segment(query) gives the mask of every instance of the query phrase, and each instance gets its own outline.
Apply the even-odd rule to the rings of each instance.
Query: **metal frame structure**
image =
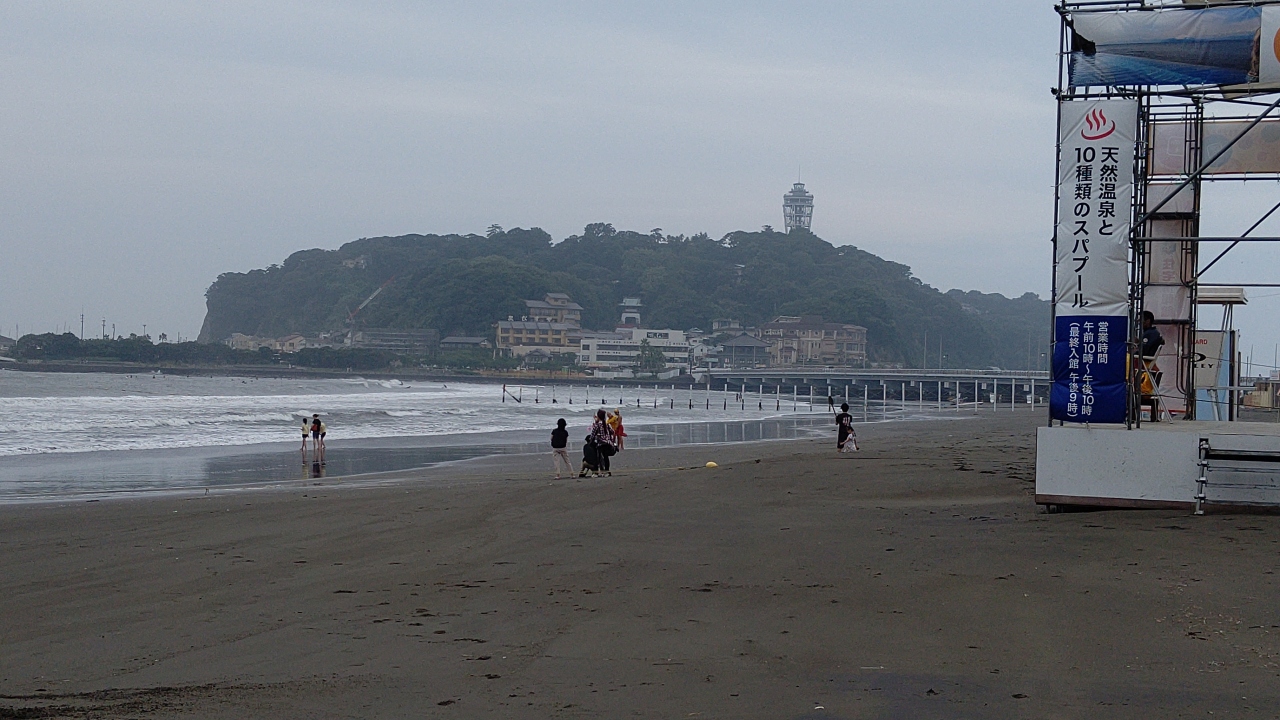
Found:
[[[1199,287],[1280,287],[1280,283],[1202,283],[1200,277],[1240,243],[1280,242],[1280,237],[1254,237],[1252,232],[1280,208],[1280,201],[1239,237],[1200,237],[1201,183],[1280,179],[1280,173],[1206,174],[1208,168],[1264,119],[1280,120],[1280,85],[1218,86],[1113,86],[1071,87],[1068,76],[1072,37],[1072,16],[1084,13],[1177,11],[1207,7],[1168,0],[1085,0],[1055,5],[1061,19],[1058,83],[1053,93],[1060,102],[1100,99],[1127,99],[1139,102],[1138,141],[1134,159],[1135,178],[1129,244],[1129,300],[1130,328],[1127,427],[1141,425],[1140,401],[1137,379],[1142,316],[1150,297],[1185,294],[1187,310],[1183,317],[1157,318],[1157,323],[1177,331],[1178,362],[1172,373],[1173,386],[1185,404],[1186,419],[1194,419],[1196,392],[1194,385],[1194,344],[1197,325],[1197,295]],[[1152,165],[1153,134],[1162,129],[1183,128],[1183,167],[1172,172]],[[1205,159],[1202,139],[1206,120],[1247,122],[1243,130],[1212,156]],[[1155,279],[1154,253],[1177,259],[1177,278]],[[1280,0],[1223,0],[1212,7],[1280,5]],[[1201,246],[1226,244],[1207,264],[1200,265]],[[1057,238],[1055,233],[1053,299],[1057,297]],[[1061,189],[1055,188],[1055,228],[1059,223],[1057,196]],[[1051,322],[1050,341],[1052,347],[1054,326]],[[1181,199],[1190,192],[1189,203]],[[1056,161],[1061,164],[1061,146]]]
[[[794,229],[810,230],[811,226],[814,204],[814,195],[807,191],[803,183],[797,181],[791,190],[784,194],[783,201],[784,227],[788,232]]]

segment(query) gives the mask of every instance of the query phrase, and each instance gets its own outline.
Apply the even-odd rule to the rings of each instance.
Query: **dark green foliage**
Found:
[[[339,349],[324,347],[326,348],[306,348],[285,356],[289,363],[305,367],[342,370],[346,369],[357,370],[378,370],[387,368],[394,361],[400,359],[396,354],[385,351],[360,348],[343,348]]]
[[[661,350],[651,345],[647,339],[641,341],[639,348],[638,363],[638,369],[644,371],[663,371],[666,367],[666,360],[664,355]]]
[[[849,246],[835,247],[808,232],[734,232],[717,241],[702,233],[691,237],[621,231],[599,222],[557,244],[541,229],[489,229],[488,235],[410,236],[360,239],[333,251],[309,250],[292,254],[283,264],[262,270],[222,274],[206,293],[208,310],[200,340],[219,341],[232,333],[276,337],[295,331],[307,334],[346,329],[348,315],[378,287],[391,280],[384,291],[357,316],[356,323],[369,327],[436,328],[443,334],[492,335],[495,321],[525,314],[524,298],[540,299],[547,292],[566,292],[584,307],[583,324],[589,328],[611,328],[618,318],[618,304],[625,295],[643,297],[645,326],[708,329],[714,318],[735,318],[750,326],[766,322],[778,315],[819,314],[830,320],[867,326],[871,359],[917,366],[925,359],[925,332],[929,339],[929,366],[937,365],[937,339],[945,336],[947,367],[1026,367],[1026,338],[1047,328],[1048,304],[1029,295],[1015,300],[987,295],[978,313],[911,276],[910,269]]]
[[[18,340],[13,352],[16,358],[26,360],[72,360],[203,365],[242,364],[259,364],[272,361],[271,353],[264,359],[258,352],[233,350],[225,345],[193,342],[153,344],[149,338],[133,336],[126,338],[81,340],[72,333],[55,334],[47,333],[36,335],[26,335]]]
[[[147,337],[81,340],[72,333],[55,334],[47,333],[39,335],[26,335],[19,339],[14,350],[15,357],[22,360],[128,362],[149,364],[201,366],[285,364],[313,368],[343,370],[381,370],[402,359],[393,353],[364,349],[309,348],[283,356],[264,347],[254,351],[233,349],[221,343],[206,343],[194,342],[153,344]]]
[[[521,366],[523,358],[495,356],[493,350],[479,349],[469,349],[465,350],[454,350],[440,351],[433,362],[437,367],[441,367],[462,370],[513,370]]]
[[[1003,367],[1013,369],[1035,369],[1048,370],[1050,315],[1049,304],[1030,292],[1016,298],[1007,298],[998,294],[986,294],[976,291],[953,290],[946,292],[947,297],[959,302],[964,310],[983,326],[996,341],[996,355],[1003,359]],[[931,340],[932,348],[937,345]]]

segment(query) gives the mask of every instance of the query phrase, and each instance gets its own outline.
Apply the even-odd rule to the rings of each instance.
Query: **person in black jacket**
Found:
[[[553,455],[553,463],[557,479],[561,479],[561,464],[570,477],[574,474],[567,451],[568,432],[566,428],[566,420],[562,418],[557,421],[557,427],[551,432],[551,444]]]
[[[1161,347],[1166,343],[1159,330],[1155,326],[1155,317],[1151,311],[1143,311],[1142,318],[1141,355],[1152,364]]]
[[[841,412],[835,416],[838,434],[837,441],[837,453],[845,453],[857,450],[856,433],[853,426],[853,418],[848,412],[849,406],[846,402],[840,406]]]
[[[1140,341],[1141,369],[1138,377],[1141,391],[1141,404],[1151,407],[1151,421],[1159,421],[1159,388],[1162,378],[1162,372],[1155,359],[1166,341],[1155,324],[1155,315],[1150,311],[1142,311],[1142,333]]]

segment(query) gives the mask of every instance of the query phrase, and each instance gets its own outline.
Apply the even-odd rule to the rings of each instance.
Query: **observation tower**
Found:
[[[813,211],[813,196],[810,192],[806,191],[803,183],[797,182],[790,191],[784,194],[783,201],[784,225],[787,232],[797,228],[810,230]]]

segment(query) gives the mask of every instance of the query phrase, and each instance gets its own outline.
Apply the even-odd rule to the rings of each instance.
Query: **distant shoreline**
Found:
[[[283,367],[276,365],[226,365],[202,366],[151,364],[118,362],[21,361],[0,365],[0,369],[27,372],[142,374],[158,371],[170,375],[193,376],[334,379],[364,378],[486,383],[494,384],[513,383],[549,385],[621,385],[668,386],[687,387],[693,385],[690,376],[664,381],[629,379],[624,382],[587,377],[553,377],[517,374],[466,374],[448,371],[405,368],[393,371],[350,371],[319,368]]]

